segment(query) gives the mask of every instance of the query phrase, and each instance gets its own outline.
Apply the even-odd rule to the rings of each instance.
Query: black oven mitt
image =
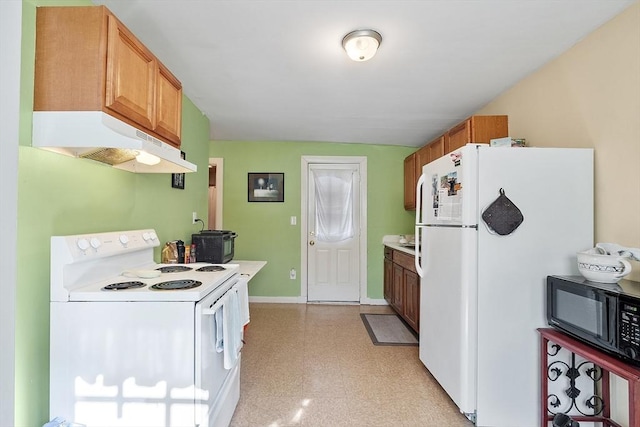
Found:
[[[482,218],[490,230],[500,235],[506,235],[510,234],[517,229],[524,219],[523,215],[518,207],[514,205],[512,201],[506,196],[504,190],[500,188],[499,193],[499,197],[486,208],[482,214]]]

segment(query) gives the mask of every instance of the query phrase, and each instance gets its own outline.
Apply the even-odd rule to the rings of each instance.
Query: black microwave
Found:
[[[205,262],[217,264],[222,264],[230,262],[234,256],[234,243],[237,233],[226,230],[204,230],[197,234],[192,234],[192,244],[195,244],[196,254],[195,258],[197,262]]]
[[[580,276],[548,276],[546,294],[547,305],[546,310],[549,325],[567,333],[582,341],[620,357],[636,365],[640,365],[640,283],[624,280],[614,284],[599,283],[588,281]]]

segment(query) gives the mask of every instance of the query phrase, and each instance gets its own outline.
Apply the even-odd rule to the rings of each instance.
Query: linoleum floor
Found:
[[[251,321],[246,331],[241,366],[241,396],[231,423],[231,427],[291,426],[336,427],[340,426],[395,427],[472,427],[420,361],[417,346],[373,346],[360,317],[360,313],[391,313],[391,308],[384,306],[278,304],[252,303],[250,307]]]

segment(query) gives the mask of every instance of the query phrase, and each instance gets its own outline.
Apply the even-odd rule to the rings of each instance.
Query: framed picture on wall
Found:
[[[173,188],[184,189],[185,187],[185,173],[173,173],[172,176],[172,180],[171,185]],[[181,151],[181,158],[186,160],[186,156],[185,152]]]
[[[284,173],[248,173],[248,202],[284,202]]]

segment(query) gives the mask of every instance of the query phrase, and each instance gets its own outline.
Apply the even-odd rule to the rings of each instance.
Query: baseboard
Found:
[[[277,303],[300,304],[306,304],[307,302],[306,298],[301,296],[295,297],[278,297],[256,296],[249,296],[249,303]],[[388,305],[387,301],[383,299],[375,299],[365,298],[364,300],[360,301],[360,305]],[[336,304],[335,302],[330,304]]]
[[[301,304],[306,304],[306,299],[300,296],[296,297],[277,297],[255,296],[249,296],[249,303],[278,303]]]
[[[361,300],[360,304],[363,305],[389,305],[387,301],[384,299],[374,299],[366,298],[362,300]]]

